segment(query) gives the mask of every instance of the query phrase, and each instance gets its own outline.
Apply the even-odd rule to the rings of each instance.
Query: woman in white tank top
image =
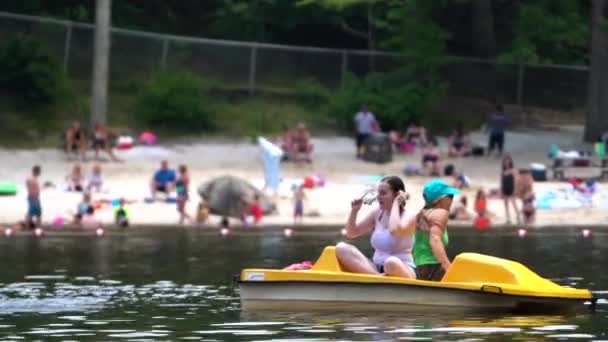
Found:
[[[400,217],[404,211],[407,198],[404,185],[401,179],[395,176],[390,176],[382,179],[378,186],[377,195],[378,206],[370,211],[361,221],[357,222],[357,215],[363,203],[362,198],[353,200],[351,204],[351,211],[346,226],[347,238],[354,238],[371,232],[371,244],[374,249],[374,254],[371,261],[354,246],[343,242],[338,243],[336,247],[336,255],[344,271],[357,273],[380,274],[410,278],[416,278],[415,269],[412,255],[413,235],[398,235],[388,226],[391,215]]]

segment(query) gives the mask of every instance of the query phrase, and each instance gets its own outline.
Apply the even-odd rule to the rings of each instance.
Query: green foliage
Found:
[[[303,79],[296,82],[294,87],[296,96],[299,101],[307,108],[314,110],[319,108],[327,104],[330,98],[330,91],[323,85],[317,80],[313,78],[306,78],[308,79]]]
[[[163,70],[154,74],[151,78],[142,88],[137,98],[135,111],[137,119],[142,123],[150,126],[161,127],[171,130],[182,131],[211,130],[212,126],[210,116],[212,112],[211,105],[212,101],[209,95],[209,87],[204,81],[185,71],[177,70]]]
[[[0,89],[7,92],[19,94],[19,98],[29,105],[36,106],[53,104],[69,93],[69,87],[60,66],[50,55],[40,42],[26,36],[18,36],[5,41],[0,48]]]
[[[572,63],[579,64],[586,63],[587,57],[587,50],[589,43],[589,20],[581,14],[582,2],[565,0],[543,0],[528,4],[522,4],[514,26],[515,37],[510,48],[499,56],[499,61],[507,63]]]
[[[415,82],[408,82],[398,73],[390,74],[374,74],[365,78],[359,79],[351,75],[344,90],[335,95],[328,106],[328,115],[337,118],[339,127],[345,130],[352,130],[354,115],[364,103],[375,113],[381,125],[383,130],[396,129],[404,129],[410,121],[419,120],[427,113],[434,102],[444,94],[446,87],[441,83],[434,83],[425,86]]]

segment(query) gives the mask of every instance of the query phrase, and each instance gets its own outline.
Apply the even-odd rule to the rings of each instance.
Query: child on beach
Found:
[[[129,218],[128,211],[125,205],[126,201],[122,198],[121,198],[118,206],[115,210],[115,224],[121,228],[125,228],[129,226]]]
[[[82,173],[82,169],[80,165],[76,164],[73,168],[71,172],[66,178],[68,185],[68,191],[72,191],[81,192],[84,190],[83,182],[84,184],[84,177]]]
[[[258,224],[261,220],[263,216],[263,211],[259,202],[260,198],[259,199],[259,195],[255,194],[253,197],[253,201],[250,205],[249,208],[249,212],[250,214],[253,218],[253,222],[254,224]]]
[[[304,190],[304,185],[300,185],[295,188],[294,193],[294,210],[293,214],[294,220],[294,226],[295,226],[302,223],[303,215],[304,203],[303,203],[306,196]]]
[[[97,164],[93,166],[92,171],[88,179],[88,183],[86,187],[87,191],[91,191],[95,190],[96,192],[100,192],[102,188],[103,182],[101,166]]]
[[[203,198],[202,197],[197,207],[196,216],[196,223],[199,225],[206,223],[208,219],[209,213],[209,207],[207,201]]]
[[[180,215],[179,224],[183,224],[185,220],[186,221],[192,221],[191,216],[187,213],[185,209],[186,203],[189,198],[189,183],[190,181],[187,168],[185,165],[180,165],[178,169],[179,173],[178,177],[176,181],[177,206],[177,210]]]
[[[28,210],[26,216],[25,222],[27,227],[34,228],[41,225],[42,217],[42,211],[40,197],[40,187],[38,179],[41,173],[41,168],[39,165],[35,165],[32,169],[32,173],[30,177],[27,178],[26,182],[27,194]]]
[[[535,220],[535,205],[534,207],[535,196],[533,188],[533,178],[530,170],[524,169],[519,170],[519,175],[516,182],[516,194],[518,198],[522,201],[522,209],[523,223],[526,225],[534,224]]]
[[[83,194],[83,198],[82,201],[78,204],[76,213],[74,216],[74,223],[76,224],[80,224],[82,219],[88,212],[89,207],[93,206],[91,202],[91,197],[90,193],[86,192]]]
[[[468,202],[467,197],[463,195],[460,199],[460,201],[454,204],[452,209],[449,215],[449,218],[453,220],[466,221],[471,220],[473,217],[468,209]]]
[[[474,222],[475,227],[479,229],[484,229],[490,227],[490,214],[487,209],[487,200],[485,192],[482,188],[477,191],[474,208],[477,215]]]

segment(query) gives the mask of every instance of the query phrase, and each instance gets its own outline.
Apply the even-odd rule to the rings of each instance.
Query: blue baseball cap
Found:
[[[433,179],[427,183],[424,187],[423,191],[423,195],[426,205],[431,204],[443,197],[448,196],[452,196],[460,194],[461,191],[448,185],[446,182],[440,179]]]

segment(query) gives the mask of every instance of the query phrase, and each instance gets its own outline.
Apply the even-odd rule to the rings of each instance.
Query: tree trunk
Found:
[[[608,9],[608,0],[592,0],[591,27],[592,31],[591,52],[591,64],[589,74],[588,106],[584,137],[585,141],[594,141],[602,134],[608,131],[608,30],[606,27],[606,12]]]
[[[91,114],[91,124],[100,123],[106,124],[108,83],[108,79],[110,51],[111,5],[111,0],[96,0],[96,10],[94,52],[92,87]]]
[[[495,55],[496,49],[496,42],[494,26],[494,19],[491,0],[474,0],[472,4],[473,14],[473,46],[476,54],[481,57],[491,57]]]

